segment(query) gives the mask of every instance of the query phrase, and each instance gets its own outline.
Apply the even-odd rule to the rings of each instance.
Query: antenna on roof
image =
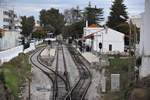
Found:
[[[95,6],[95,10],[97,8],[96,4]]]
[[[108,33],[108,29],[107,25],[104,25],[105,33],[107,34]]]
[[[89,5],[88,5],[91,9],[91,2],[89,0]]]

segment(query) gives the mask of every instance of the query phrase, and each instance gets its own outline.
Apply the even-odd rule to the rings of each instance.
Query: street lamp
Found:
[[[133,64],[134,68],[138,70],[134,70],[137,71],[140,69],[137,69],[136,64],[136,55],[135,54],[136,50],[137,36],[136,31],[137,33],[136,27],[134,24],[134,41],[133,45],[134,47],[134,51]],[[129,56],[131,56],[131,38],[132,28],[131,23],[132,25],[132,20],[130,19],[129,18],[127,22],[129,23]],[[119,16],[123,19],[125,19],[125,17],[121,16]],[[136,78],[136,76],[138,76],[134,74],[135,77],[136,79],[136,82],[138,78]],[[129,67],[129,71],[130,70],[129,72],[131,71]]]
[[[131,35],[132,31],[131,24],[131,20],[130,17],[127,21],[129,25],[129,56],[131,56]],[[127,19],[124,17],[124,16],[120,15],[120,19],[121,18],[125,20]]]
[[[27,75],[28,85],[28,100],[31,100],[31,81],[32,81],[31,77],[31,73],[30,72],[28,77]]]

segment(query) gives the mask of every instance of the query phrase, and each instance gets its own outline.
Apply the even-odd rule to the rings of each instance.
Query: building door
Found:
[[[109,44],[109,51],[112,51],[112,44]]]

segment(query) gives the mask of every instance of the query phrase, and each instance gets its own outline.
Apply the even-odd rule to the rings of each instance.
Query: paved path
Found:
[[[91,65],[92,66],[88,68],[90,69],[92,76],[92,83],[86,95],[86,99],[91,100],[100,100],[101,98],[101,86],[102,80],[100,80],[104,77],[104,73],[102,73],[98,70],[96,69],[95,65],[94,65],[91,63],[99,63],[99,58],[92,53],[90,52],[84,52],[82,53],[80,52],[85,59],[92,64]],[[99,64],[99,69],[101,67]]]
[[[65,45],[64,48],[64,52],[66,60],[67,69],[69,77],[71,87],[78,81],[79,77],[79,73],[75,64],[70,54],[70,52],[69,52],[67,47]]]
[[[50,96],[51,96],[51,92],[48,90],[51,90],[51,82],[48,77],[44,74],[38,69],[35,67],[34,66],[32,70],[33,70],[32,74],[33,72],[33,76],[31,84],[31,92],[32,96],[31,94],[31,100],[49,100]]]
[[[90,70],[92,74],[92,83],[87,93],[86,98],[89,100],[100,100],[100,94],[101,96],[100,90],[100,85],[101,87],[100,83],[101,79],[101,73],[100,75],[99,71],[97,71],[94,69],[90,69]]]
[[[83,57],[85,57],[90,63],[99,62],[99,58],[90,52],[84,52],[82,53]]]
[[[62,49],[60,46],[60,49],[58,51],[58,72],[63,75],[65,71],[64,64],[63,51],[62,50],[63,46]]]

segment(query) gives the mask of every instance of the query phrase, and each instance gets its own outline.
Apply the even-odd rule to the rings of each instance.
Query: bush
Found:
[[[45,37],[46,35],[46,34],[42,28],[39,28],[39,29],[33,32],[32,34],[32,38],[40,39]]]
[[[109,80],[107,80],[107,88],[108,92],[107,93],[104,97],[104,100],[110,100],[111,97],[111,100],[129,100],[128,98],[130,94],[130,92],[133,88],[133,82],[132,80],[131,82],[129,77],[133,76],[131,74],[131,72],[134,72],[133,62],[133,58],[126,58],[122,59],[118,57],[113,58],[115,59],[109,59],[110,65],[111,66],[106,67],[107,75],[107,76]],[[110,74],[114,74],[112,73],[120,74],[120,91],[116,92],[112,92],[108,90],[110,90],[110,85],[111,83],[110,78]],[[130,75],[129,73],[130,71]]]
[[[19,56],[13,59],[9,62],[5,63],[1,66],[2,68],[0,72],[1,72],[1,76],[2,76],[4,77],[0,79],[3,79],[5,85],[9,92],[10,90],[11,94],[15,97],[13,98],[17,98],[15,100],[19,99],[18,98],[18,94],[20,91],[20,87],[24,82],[26,78],[29,74],[31,69],[31,66],[28,61],[28,56],[25,54],[20,54]]]

